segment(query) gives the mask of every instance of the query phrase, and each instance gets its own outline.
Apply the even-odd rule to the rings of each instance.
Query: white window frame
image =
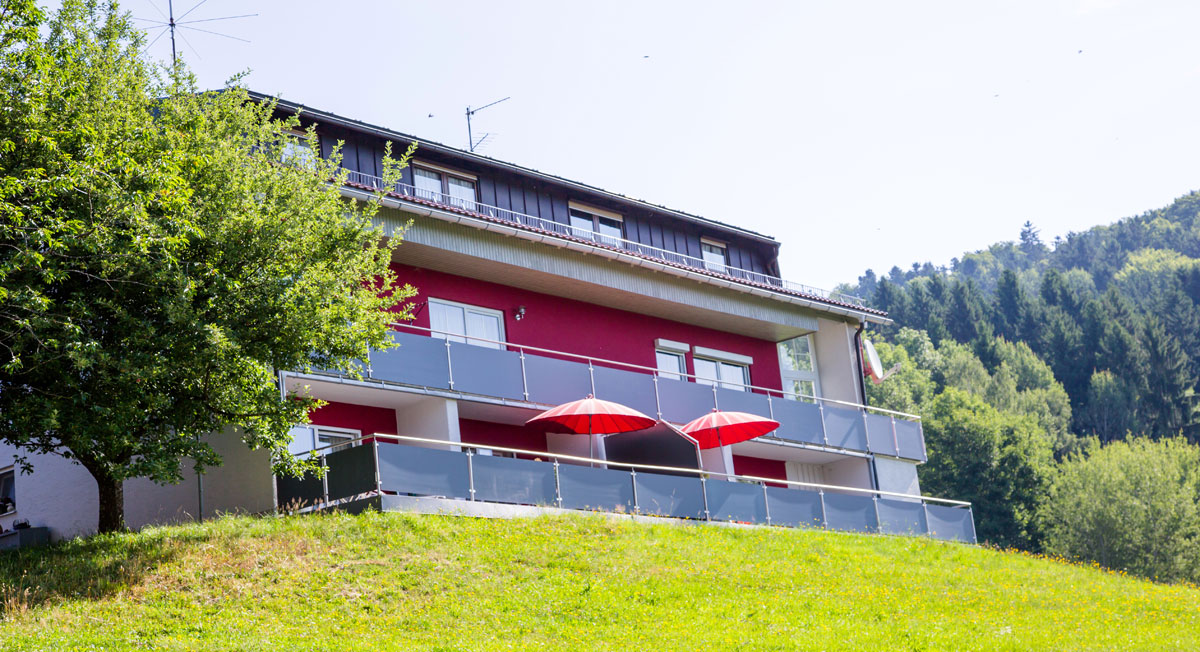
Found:
[[[314,144],[319,148],[319,142],[313,143],[307,140],[307,132],[289,129],[282,132],[283,136],[282,147],[280,153],[280,162],[286,164],[293,162],[297,167],[308,168],[313,166],[317,154],[314,150]]]
[[[431,335],[443,339],[448,339],[453,342],[467,343],[488,348],[506,349],[506,339],[504,311],[448,300],[430,297],[427,302],[431,305],[428,309],[432,310],[432,306],[437,304],[464,309],[464,330],[466,330],[467,315],[472,312],[477,314],[495,317],[498,325],[498,344],[475,337],[470,336],[465,333],[458,335],[430,331]]]
[[[322,455],[343,450],[348,447],[357,447],[362,443],[359,439],[363,436],[361,430],[331,426],[317,425],[311,425],[313,438],[313,450]],[[342,444],[321,441],[322,435],[335,437],[341,439],[346,439],[348,443]]]
[[[792,381],[811,382],[813,387],[813,395],[816,399],[822,396],[820,382],[819,371],[813,334],[809,333],[798,337],[807,339],[809,348],[809,355],[812,365],[812,369],[807,371],[799,371],[787,370],[785,362],[786,358],[783,343],[797,338],[791,338],[777,344],[781,377],[781,385],[784,389],[784,397],[793,400],[808,400],[794,393]]]
[[[575,236],[596,241],[613,246],[619,246],[620,243],[611,240],[624,240],[626,235],[623,216],[617,213],[572,201],[568,201],[568,224],[571,234]],[[579,233],[583,228],[571,224],[572,212],[584,213],[591,218],[592,224],[587,233]],[[614,220],[620,224],[620,236],[605,235],[600,232],[600,219]]]
[[[435,199],[435,201],[442,201],[461,208],[474,210],[474,205],[478,203],[479,195],[478,178],[473,175],[422,161],[415,161],[411,164],[414,169],[413,185],[416,189],[416,170],[419,169],[439,175],[440,192],[441,199]],[[450,192],[450,177],[470,183],[473,189],[472,198],[466,199],[455,197]]]
[[[0,468],[0,476],[8,475],[11,474],[13,501],[12,509],[8,511],[0,512],[0,516],[7,516],[17,513],[16,494],[16,479],[17,475],[15,465],[10,465],[6,467]]]
[[[657,371],[659,377],[668,378],[675,380],[686,380],[687,369],[686,358],[686,354],[676,350],[665,349],[660,347],[655,349],[655,364]],[[659,362],[659,355],[669,356],[678,360],[678,371],[670,371],[664,370]]]

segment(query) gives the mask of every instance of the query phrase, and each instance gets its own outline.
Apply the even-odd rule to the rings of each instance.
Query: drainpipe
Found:
[[[865,328],[865,321],[860,321],[854,336],[854,343],[855,357],[857,366],[856,373],[856,377],[860,394],[860,401],[862,405],[867,406],[865,378],[863,367],[862,344],[862,334]],[[878,476],[874,454],[872,454],[870,460],[870,465],[872,488],[878,491],[879,487]]]

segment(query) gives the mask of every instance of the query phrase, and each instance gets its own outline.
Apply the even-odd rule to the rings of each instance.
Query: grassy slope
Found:
[[[0,649],[245,649],[249,650],[560,649],[1200,649],[1200,589],[1160,585],[1090,568],[966,546],[911,538],[853,535],[833,532],[644,525],[587,517],[502,521],[391,514],[256,518],[240,518],[78,541],[39,551],[0,554],[0,599],[6,611],[0,626]]]

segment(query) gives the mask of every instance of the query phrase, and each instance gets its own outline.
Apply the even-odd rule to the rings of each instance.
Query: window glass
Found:
[[[429,305],[431,327],[433,336],[443,338],[455,342],[466,342],[464,338],[447,334],[466,335],[466,324],[465,309],[461,306],[430,300]]]
[[[354,444],[349,443],[361,435],[355,431],[355,433],[339,431],[335,431],[322,428],[317,428],[317,447],[323,450],[318,453],[325,454],[335,452],[349,448]],[[335,445],[330,448],[323,448],[340,442],[347,442],[342,445]]]
[[[462,179],[451,176],[447,179],[451,204],[458,207],[473,210],[476,198],[475,185],[473,181]]]
[[[726,272],[726,266],[727,260],[725,247],[712,244],[706,242],[702,242],[702,249],[705,266],[708,270],[722,273]]]
[[[307,167],[312,165],[314,160],[314,153],[312,149],[309,145],[308,141],[289,138],[284,144],[280,156],[282,163],[292,163],[300,167]]]
[[[572,208],[569,213],[570,223],[572,230],[572,235],[583,238],[594,239],[594,223],[593,216],[587,213]]]
[[[442,185],[441,174],[422,168],[416,167],[414,170],[414,184],[417,190],[417,196],[422,198],[436,201],[441,199]]]
[[[682,354],[663,351],[656,351],[656,364],[661,376],[678,380],[682,378],[682,374],[686,372],[684,357]]]
[[[719,366],[721,385],[722,388],[744,391],[748,391],[747,385],[749,384],[748,373],[748,369],[744,366],[720,361]]]
[[[473,310],[467,310],[466,334],[470,337],[482,338],[493,341],[470,340],[470,344],[491,348],[500,348],[501,344],[496,343],[500,340],[500,323],[498,315],[484,313]]]
[[[0,514],[6,514],[16,510],[15,495],[15,471],[11,468],[4,471],[0,471]]]
[[[598,228],[598,232],[600,235],[600,241],[611,246],[618,246],[623,236],[622,221],[602,216],[597,218]]]
[[[802,336],[780,343],[781,361],[786,371],[813,371],[813,366],[811,351],[811,342],[809,336]]]
[[[701,384],[714,385],[719,378],[718,364],[714,361],[701,358],[694,358],[693,363],[695,368],[696,382]]]
[[[813,381],[801,380],[792,380],[789,389],[790,398],[812,403],[816,401],[812,398],[815,396],[815,387]]]

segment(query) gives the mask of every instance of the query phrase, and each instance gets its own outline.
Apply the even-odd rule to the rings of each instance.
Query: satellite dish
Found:
[[[862,339],[864,373],[871,377],[874,383],[879,384],[886,376],[880,359],[873,345],[869,340]]]

